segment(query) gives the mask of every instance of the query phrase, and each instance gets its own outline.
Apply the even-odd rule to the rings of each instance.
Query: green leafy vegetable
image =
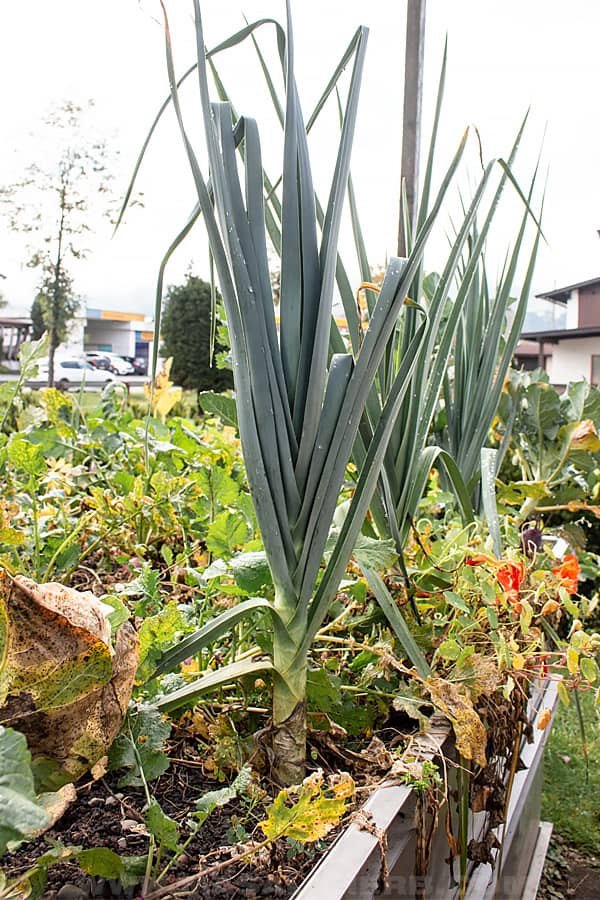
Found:
[[[143,784],[142,772],[147,781],[151,781],[168,769],[169,762],[165,749],[165,744],[170,734],[171,726],[166,717],[150,705],[141,704],[136,708],[129,711],[123,729],[114,742],[109,753],[109,761],[111,769],[127,769],[126,773],[119,780],[119,786],[139,786]]]

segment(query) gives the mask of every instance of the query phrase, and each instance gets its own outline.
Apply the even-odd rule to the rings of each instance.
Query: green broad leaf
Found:
[[[147,781],[151,781],[168,769],[169,762],[165,749],[165,745],[171,730],[171,726],[167,718],[154,707],[143,703],[136,708],[129,710],[122,730],[111,747],[109,753],[109,764],[111,769],[127,769],[119,781],[119,786],[139,786],[143,784],[141,773],[142,769]]]
[[[367,584],[362,578],[351,582],[347,582],[343,586],[343,591],[351,595],[360,605],[365,602],[367,595]]]
[[[480,587],[483,598],[486,604],[495,604],[497,596],[497,591],[495,585],[487,581],[481,581],[479,585]]]
[[[258,529],[258,524],[254,507],[250,494],[241,491],[237,500],[236,504],[238,511],[243,514],[252,532],[255,533]]]
[[[429,702],[414,695],[406,685],[403,689],[403,694],[396,695],[392,701],[392,705],[395,710],[406,713],[411,718],[419,722],[422,731],[429,721],[430,716],[423,712],[423,707],[427,707],[431,708]]]
[[[596,682],[598,677],[598,667],[595,661],[591,658],[582,656],[580,659],[580,670],[583,677],[592,684]]]
[[[201,469],[197,474],[197,483],[203,493],[210,502],[213,509],[235,505],[240,492],[240,488],[236,481],[222,468],[218,466],[214,466]]]
[[[557,687],[558,696],[560,700],[567,708],[570,704],[570,698],[569,693],[563,682],[559,680]]]
[[[167,544],[163,543],[161,547],[161,556],[169,568],[173,563],[173,552],[171,547]]]
[[[457,609],[465,613],[469,614],[473,611],[471,609],[464,599],[457,594],[451,591],[444,591],[444,597],[447,603]]]
[[[550,496],[551,494],[545,481],[511,481],[509,485],[502,485],[497,492],[501,501],[510,505],[521,504],[527,499],[541,500]]]
[[[217,516],[212,524],[207,529],[206,545],[209,551],[218,556],[231,556],[246,540],[248,536],[248,527],[245,519],[228,511],[223,511]]]
[[[461,646],[455,639],[448,639],[440,644],[438,648],[438,654],[444,659],[454,661],[458,660],[461,654],[463,648]]]
[[[524,419],[535,432],[541,431],[549,440],[554,440],[558,432],[561,420],[560,411],[560,399],[553,386],[540,382],[529,385],[525,392],[526,403],[524,413]]]
[[[238,426],[236,402],[233,398],[226,394],[217,393],[210,391],[204,391],[199,393],[199,399],[202,410],[208,416],[215,416],[219,418],[223,424],[235,428],[237,431]]]
[[[376,707],[367,703],[357,704],[352,695],[343,692],[341,679],[322,668],[309,669],[307,680],[307,700],[308,710],[312,715],[314,728],[328,730],[330,719],[343,728],[351,736],[365,735],[372,728],[377,715]],[[326,714],[326,721],[321,714]]]
[[[579,630],[574,632],[571,636],[570,642],[572,647],[577,650],[581,651],[589,648],[589,637],[583,630]]]
[[[563,396],[561,406],[568,416],[570,421],[581,421],[584,417],[584,411],[587,399],[590,392],[590,386],[586,380],[576,382],[572,382],[568,384],[566,392]]]
[[[80,866],[86,874],[107,879],[120,879],[124,869],[123,862],[121,856],[111,849],[103,847],[96,847],[91,849],[80,851],[77,855],[77,860]]]
[[[230,786],[217,790],[208,792],[196,801],[196,810],[192,815],[200,827],[203,824],[211,813],[217,808],[223,807],[232,800],[246,792],[251,779],[251,770],[249,766],[244,766]]]
[[[499,626],[499,622],[496,610],[491,607],[486,607],[486,614],[490,625],[492,629],[496,630]]]
[[[185,629],[183,618],[176,601],[171,601],[156,615],[146,619],[139,630],[140,650],[139,664],[136,676],[136,683],[142,684],[149,679],[156,668],[158,662],[164,651],[172,645]]]
[[[522,609],[519,617],[521,630],[524,635],[528,635],[533,615],[533,609],[530,603],[522,597],[521,602]]]
[[[25,737],[15,730],[0,726],[0,855],[5,851],[9,841],[19,841],[49,824],[51,818],[36,798],[33,775],[31,769],[31,755],[28,749]]]
[[[5,382],[0,385],[0,406],[10,406],[15,398],[18,389],[17,382]]]
[[[575,618],[579,618],[580,612],[578,605],[573,601],[568,590],[561,585],[558,590],[561,603],[565,608],[569,614]]]
[[[139,884],[146,874],[148,862],[148,857],[146,854],[137,856],[121,856],[121,860],[123,869],[119,879],[123,888],[128,888]]]
[[[122,489],[123,494],[127,494],[133,491],[135,479],[134,475],[129,472],[119,471],[120,472],[111,473],[111,483]]]
[[[42,452],[39,447],[29,442],[27,438],[15,432],[9,441],[7,449],[9,463],[17,470],[25,473],[33,477],[40,475],[46,470],[46,465]]]
[[[9,527],[0,529],[0,543],[6,546],[15,547],[24,545],[26,542],[26,536],[25,532],[19,531]],[[78,549],[80,553],[79,547]]]
[[[112,608],[113,612],[108,614],[108,618],[111,630],[111,634],[114,636],[120,626],[130,618],[131,614],[128,608],[118,595],[111,594],[101,596],[102,602]]]
[[[353,555],[357,563],[361,568],[365,567],[379,571],[383,571],[393,565],[397,560],[398,556],[395,550],[395,545],[392,539],[385,540],[372,538],[361,533],[359,533],[353,552]]]
[[[328,673],[322,668],[309,669],[307,677],[307,701],[309,709],[320,711],[327,713],[333,712],[336,706],[341,703],[341,692],[339,686],[339,678]]]
[[[475,647],[471,646],[468,646],[461,649],[460,655],[458,657],[456,661],[456,666],[459,670],[475,653]]]
[[[164,847],[173,852],[177,851],[179,847],[179,826],[177,822],[165,814],[157,800],[152,797],[144,819],[146,827],[150,833],[154,836],[159,846]]]
[[[108,848],[96,847],[88,850],[82,850],[78,848],[71,848],[74,855],[83,871],[94,877],[118,880],[124,889],[138,885],[146,873],[148,855],[132,856],[126,856],[120,855]],[[61,862],[60,858],[50,862]],[[69,852],[67,847],[64,852]]]
[[[272,577],[265,553],[261,552],[251,552],[239,554],[230,560],[230,564],[236,584],[250,595],[260,594],[265,587],[272,587],[273,583]]]
[[[49,335],[45,334],[43,337],[36,341],[27,341],[21,344],[19,350],[19,360],[21,373],[26,372],[27,378],[34,374],[33,368],[37,372],[37,365],[40,360],[47,356],[49,347]]]

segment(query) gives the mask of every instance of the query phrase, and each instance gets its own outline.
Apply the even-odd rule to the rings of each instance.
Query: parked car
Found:
[[[72,388],[79,388],[82,384],[86,387],[102,387],[112,383],[121,381],[112,372],[94,367],[85,359],[67,358],[62,358],[54,361],[54,384],[60,390],[68,390]],[[42,360],[39,365],[37,376],[28,382],[30,386],[35,387],[46,386],[48,379],[48,360]]]
[[[128,362],[132,365],[134,370],[134,374],[144,376],[148,374],[148,360],[143,357],[132,357],[126,356],[122,358]]]
[[[124,358],[116,354],[110,352],[94,351],[89,351],[85,353],[87,361],[96,367],[106,369],[118,375],[125,375],[134,374],[134,366]]]
[[[86,359],[94,368],[106,370],[110,370],[111,362],[108,355],[97,352],[86,352],[85,357]]]

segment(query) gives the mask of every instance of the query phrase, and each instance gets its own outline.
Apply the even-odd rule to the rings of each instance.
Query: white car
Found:
[[[97,368],[106,369],[120,375],[128,375],[134,373],[134,368],[132,364],[123,358],[111,352],[89,351],[86,354],[86,359]]]
[[[55,359],[54,366],[54,384],[60,390],[68,390],[72,388],[78,388],[82,385],[96,388],[120,381],[114,374],[106,370],[96,369],[85,360],[72,358]],[[37,375],[27,383],[33,387],[46,386],[48,381],[48,360],[42,360],[39,365]]]

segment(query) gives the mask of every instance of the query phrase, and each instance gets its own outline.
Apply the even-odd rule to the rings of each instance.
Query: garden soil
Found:
[[[553,835],[549,848],[537,900],[597,900],[600,896],[600,855],[584,854],[569,844],[558,835]]]
[[[276,898],[289,897],[315,863],[314,851],[305,852],[300,848],[283,848],[280,842],[268,851],[262,850],[251,860],[232,861],[232,853],[239,853],[239,846],[232,845],[231,828],[238,822],[249,823],[248,809],[236,800],[211,814],[186,849],[185,853],[155,888],[145,895],[146,900],[181,897],[214,900],[269,897]],[[142,788],[118,787],[118,776],[111,774],[97,781],[78,784],[76,800],[57,823],[44,836],[25,845],[17,852],[3,857],[3,870],[8,877],[15,877],[33,865],[53,841],[84,848],[107,847],[124,856],[144,855],[147,851],[149,839],[142,826],[145,797]],[[195,801],[205,793],[225,786],[204,776],[200,765],[181,761],[172,764],[169,770],[151,785],[151,790],[167,815],[181,823],[194,808]],[[47,900],[83,900],[87,898],[141,897],[139,888],[121,889],[116,881],[85,875],[76,863],[59,863],[50,867],[47,887],[43,897]],[[251,821],[255,823],[263,817],[262,806],[253,808]],[[258,829],[255,838],[259,842],[263,835]],[[201,878],[200,871],[209,873]]]

